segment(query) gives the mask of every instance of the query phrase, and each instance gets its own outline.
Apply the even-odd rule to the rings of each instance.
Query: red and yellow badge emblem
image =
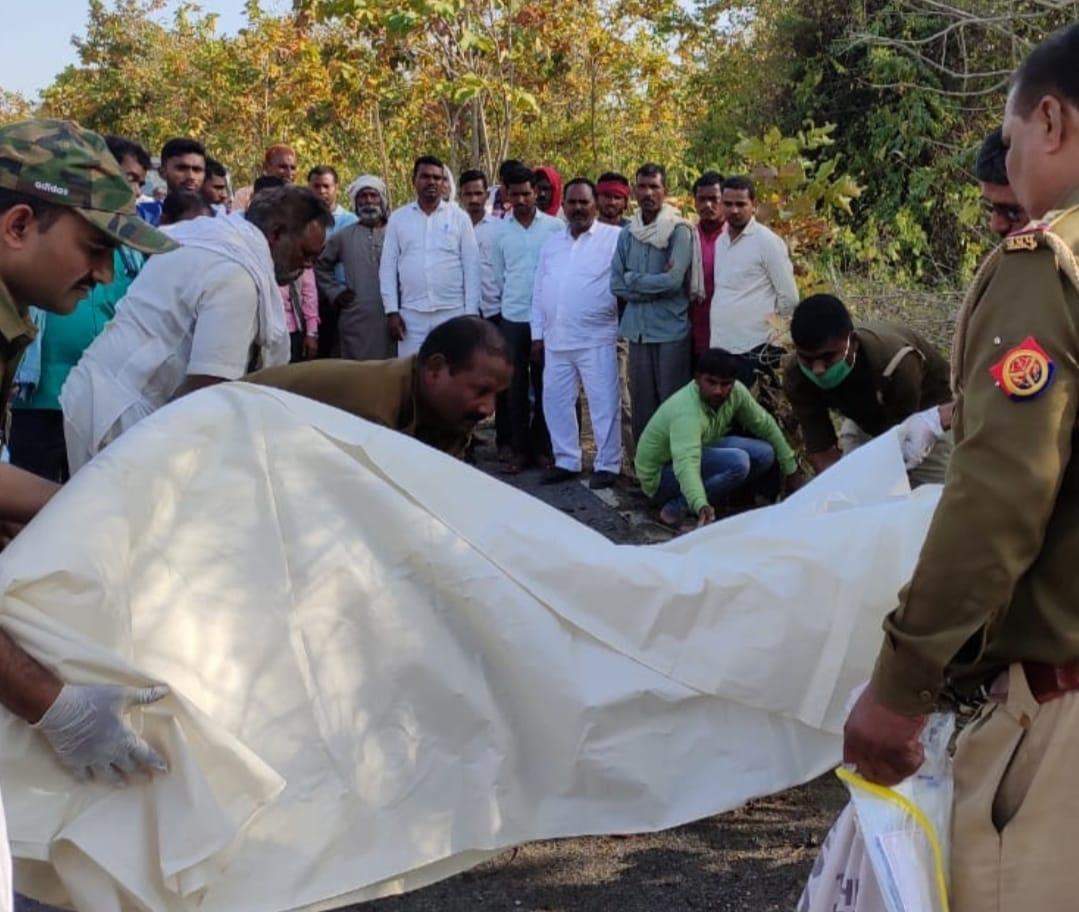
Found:
[[[1001,361],[989,369],[998,387],[1013,400],[1029,399],[1041,393],[1051,382],[1055,368],[1052,360],[1034,337],[1029,336],[1019,345],[1006,353]]]

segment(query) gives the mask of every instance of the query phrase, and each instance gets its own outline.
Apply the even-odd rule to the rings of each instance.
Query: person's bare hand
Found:
[[[710,505],[706,505],[699,510],[698,514],[697,529],[715,522],[716,518],[715,508]]]
[[[844,762],[853,765],[859,774],[870,781],[889,786],[899,783],[917,771],[924,759],[924,749],[918,737],[925,722],[925,716],[905,716],[881,704],[870,684],[859,698],[849,716],[844,729]]]
[[[318,336],[305,336],[303,346],[303,356],[305,360],[312,360],[317,358],[318,354]]]
[[[804,471],[799,468],[789,475],[785,476],[783,483],[784,494],[788,495],[792,494],[802,488],[808,483],[808,478]]]
[[[395,341],[400,342],[404,340],[406,333],[406,326],[404,321],[399,313],[392,313],[387,316],[387,329],[391,338]]]
[[[939,406],[939,414],[943,430],[947,431],[951,429],[953,423],[955,407],[955,400]]]
[[[352,304],[355,300],[355,293],[351,289],[347,289],[340,294],[333,303],[336,308],[342,309]]]
[[[5,549],[24,527],[23,523],[12,521],[0,521],[0,550]]]

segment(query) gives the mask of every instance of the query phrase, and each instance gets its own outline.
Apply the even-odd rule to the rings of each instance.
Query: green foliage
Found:
[[[1002,115],[1004,79],[1031,41],[1074,16],[1079,4],[1012,4],[991,18],[965,15],[978,4],[906,0],[293,0],[292,15],[271,15],[247,0],[248,26],[232,37],[217,33],[217,17],[185,2],[167,23],[159,19],[167,0],[90,0],[87,30],[75,40],[80,62],[61,73],[43,94],[41,111],[139,138],[153,150],[172,135],[196,135],[246,183],[258,172],[264,147],[285,140],[297,148],[304,168],[326,161],[348,174],[373,170],[385,176],[395,200],[408,195],[411,161],[423,151],[440,155],[456,170],[479,165],[490,174],[506,156],[554,165],[567,177],[613,169],[629,173],[644,159],[664,162],[673,188],[684,192],[702,169],[751,170],[763,185],[764,213],[792,243],[806,289],[839,270],[908,285],[964,282],[990,243],[970,169],[976,147]],[[0,121],[27,115],[27,101],[0,89]]]
[[[32,115],[33,106],[24,96],[17,92],[6,90],[0,87],[0,125],[11,122],[22,120]]]
[[[821,268],[828,260],[830,249],[841,229],[839,219],[852,214],[851,203],[861,195],[862,189],[854,176],[839,171],[838,157],[820,157],[824,151],[834,148],[834,123],[818,127],[810,124],[792,136],[784,136],[775,126],[759,137],[745,137],[736,145],[735,152],[740,158],[740,170],[751,174],[757,188],[758,218],[784,237],[791,252],[800,288],[805,295],[829,287]]]

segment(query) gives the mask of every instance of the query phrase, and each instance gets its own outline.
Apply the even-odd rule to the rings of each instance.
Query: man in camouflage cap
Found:
[[[149,254],[173,250],[175,243],[137,217],[134,193],[102,138],[70,121],[31,120],[0,127],[0,397],[5,413],[16,365],[36,330],[26,315],[29,304],[60,314],[68,314],[95,284],[112,281],[113,251],[120,243]],[[89,776],[120,784],[129,773],[166,769],[164,762],[125,722],[122,715],[132,706],[153,702],[164,696],[168,689],[67,684],[24,652],[0,630],[0,703],[33,725],[47,738],[61,762],[78,777]],[[8,465],[0,465],[0,520],[19,523],[28,522],[56,491],[58,486]]]

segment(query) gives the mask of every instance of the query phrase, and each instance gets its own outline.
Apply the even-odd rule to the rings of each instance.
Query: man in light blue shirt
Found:
[[[308,186],[318,197],[324,201],[334,217],[334,226],[327,234],[327,240],[343,228],[356,223],[358,219],[355,214],[347,210],[339,204],[339,177],[336,169],[329,165],[317,165],[308,172]]]
[[[564,229],[563,221],[538,210],[535,191],[536,177],[531,170],[520,168],[509,172],[506,181],[506,191],[513,208],[511,216],[500,225],[491,248],[495,285],[498,291],[502,319],[501,328],[509,347],[514,370],[507,401],[508,407],[512,456],[504,469],[512,475],[536,463],[549,467],[551,446],[542,410],[542,361],[532,362],[531,313],[536,267],[541,249],[548,238]]]

